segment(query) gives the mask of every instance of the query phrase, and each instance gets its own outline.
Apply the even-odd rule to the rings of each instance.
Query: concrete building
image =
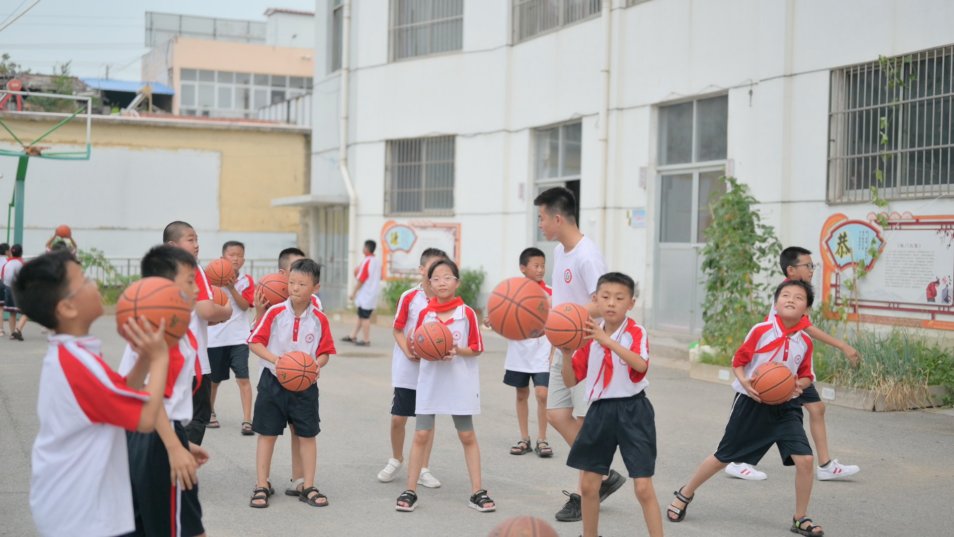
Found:
[[[530,244],[552,249],[537,233],[533,197],[543,189],[562,184],[579,193],[581,229],[601,246],[610,267],[635,275],[643,287],[636,314],[652,327],[696,334],[701,327],[702,278],[699,253],[711,217],[707,206],[725,190],[724,174],[748,184],[783,245],[807,245],[826,266],[814,283],[828,289],[835,254],[821,255],[829,219],[840,215],[863,223],[875,211],[870,191],[881,152],[878,118],[890,116],[893,159],[881,190],[893,218],[917,220],[918,215],[941,215],[937,221],[954,221],[954,178],[950,160],[954,130],[951,124],[954,3],[938,0],[913,3],[899,0],[788,1],[734,0],[436,0],[422,3],[405,0],[317,0],[311,196],[275,201],[307,206],[316,231],[314,249],[354,264],[363,238],[394,240],[386,277],[409,265],[401,233],[458,246],[463,267],[484,267],[489,286],[517,272],[517,253]],[[879,56],[889,57],[906,83],[891,89]],[[926,313],[928,322],[952,318],[941,306]],[[922,279],[952,268],[921,266]]]

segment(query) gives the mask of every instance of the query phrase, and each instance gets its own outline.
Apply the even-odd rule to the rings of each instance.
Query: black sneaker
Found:
[[[602,502],[612,494],[621,488],[626,483],[626,478],[611,468],[608,478],[602,482],[599,491],[600,502]]]
[[[581,496],[578,494],[569,492],[564,490],[563,493],[569,498],[563,507],[555,516],[556,520],[563,522],[577,522],[582,520],[581,505]]]

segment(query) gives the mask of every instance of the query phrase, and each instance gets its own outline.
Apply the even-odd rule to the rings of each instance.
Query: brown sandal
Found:
[[[534,450],[538,457],[543,458],[549,458],[553,456],[553,451],[549,444],[546,440],[538,440]]]
[[[530,439],[526,438],[518,441],[515,445],[510,448],[510,455],[522,455],[527,453],[531,451],[530,444]]]
[[[269,495],[270,497],[269,489],[265,487],[257,487],[253,490],[253,494],[248,505],[253,508],[265,508],[269,507]]]

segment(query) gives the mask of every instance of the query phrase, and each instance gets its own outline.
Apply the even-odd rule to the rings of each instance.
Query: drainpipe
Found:
[[[600,221],[600,237],[601,251],[605,254],[609,252],[609,243],[607,235],[607,215],[609,204],[609,134],[610,76],[612,32],[612,0],[603,0],[601,18],[603,25],[603,34],[604,38],[603,55],[601,70],[601,81],[602,91],[599,115],[599,142],[601,154],[601,189],[602,197]]]
[[[353,276],[351,269],[357,262],[356,236],[357,230],[357,197],[348,166],[349,112],[350,82],[350,38],[351,16],[351,0],[344,0],[342,11],[342,50],[340,82],[339,153],[339,170],[349,197],[347,238],[348,244],[348,264],[346,268],[347,278],[346,293],[354,285]]]

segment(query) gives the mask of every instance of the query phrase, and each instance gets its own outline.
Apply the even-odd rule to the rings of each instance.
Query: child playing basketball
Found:
[[[124,430],[148,432],[154,429],[161,407],[168,363],[167,347],[163,336],[164,324],[153,330],[147,322],[130,320],[124,327],[124,336],[143,358],[124,380],[106,364],[100,353],[101,341],[89,334],[89,327],[103,314],[102,301],[96,281],[85,277],[81,266],[67,250],[42,255],[25,264],[12,290],[20,300],[25,314],[53,332],[40,374],[37,410],[39,429],[32,451],[32,476],[30,486],[30,508],[39,534],[45,537],[69,535],[119,535],[134,531],[135,525]],[[129,385],[141,384],[147,373],[149,380],[144,391],[133,390]]]
[[[838,460],[830,458],[825,417],[825,406],[815,386],[812,384],[805,388],[798,400],[809,413],[809,427],[815,446],[820,464],[816,469],[816,477],[821,481],[847,478],[859,472],[860,468],[856,465],[841,464]],[[782,251],[780,258],[780,267],[787,280],[799,280],[810,284],[816,265],[812,262],[811,252],[801,247],[789,247]],[[805,331],[811,338],[839,349],[853,365],[857,365],[860,359],[857,351],[846,343],[828,334],[814,325],[809,325]],[[748,464],[733,462],[726,467],[726,474],[748,480],[760,480],[768,478],[765,473]],[[768,319],[774,318],[775,312],[774,305]]]
[[[428,247],[422,253],[419,269],[422,279],[420,284],[404,292],[399,299],[393,325],[393,335],[395,343],[392,355],[392,375],[393,395],[391,411],[390,437],[392,450],[392,456],[376,477],[382,482],[389,482],[393,481],[404,462],[403,453],[407,419],[416,415],[415,405],[420,363],[420,359],[416,357],[409,347],[409,342],[418,324],[419,315],[427,306],[428,300],[434,296],[433,290],[427,277],[427,273],[431,266],[439,260],[448,258],[443,250]],[[424,456],[418,484],[431,488],[440,487],[441,483],[431,474],[429,467],[430,455],[433,443],[433,435],[424,449]]]
[[[582,513],[584,537],[598,536],[599,496],[603,475],[607,474],[618,446],[630,476],[634,481],[635,495],[642,508],[649,535],[655,537],[663,536],[661,513],[652,482],[656,456],[656,438],[653,407],[646,396],[646,374],[649,366],[648,339],[644,329],[626,315],[634,307],[637,295],[635,281],[624,273],[606,273],[599,278],[594,299],[602,324],[589,319],[587,329],[589,342],[573,354],[572,359],[564,359],[561,372],[566,386],[572,387],[582,382],[587,401],[591,403],[585,420],[570,451],[567,464],[582,471]]]
[[[533,380],[537,409],[538,437],[533,450],[541,458],[552,458],[553,452],[547,440],[547,399],[550,370],[549,358],[551,346],[545,336],[521,340],[508,340],[503,383],[516,389],[516,411],[521,439],[510,450],[511,455],[522,455],[531,451],[531,441],[529,433],[529,383]],[[519,256],[519,267],[522,274],[540,285],[549,295],[553,291],[544,283],[545,265],[545,254],[537,248],[531,247],[524,250]]]
[[[788,280],[777,286],[774,299],[776,316],[754,326],[733,358],[733,368],[736,378],[732,385],[736,392],[725,433],[715,453],[706,458],[685,485],[674,493],[675,498],[667,509],[667,516],[671,522],[680,522],[685,518],[688,506],[700,486],[733,460],[756,465],[773,444],[777,444],[784,466],[796,466],[795,489],[796,499],[791,531],[806,536],[822,536],[825,532],[806,516],[813,483],[813,455],[803,427],[801,404],[794,400],[814,381],[812,362],[812,341],[803,331],[810,324],[805,314],[813,303],[814,296],[810,285],[800,280]],[[789,368],[798,378],[790,400],[778,405],[763,404],[751,383],[752,374],[758,366],[770,362],[780,363]]]
[[[316,308],[311,299],[320,286],[320,266],[311,259],[301,259],[291,264],[288,284],[289,298],[284,302],[270,307],[256,325],[249,338],[250,351],[259,357],[262,369],[258,385],[252,428],[258,435],[256,454],[257,481],[249,505],[254,508],[268,507],[272,489],[269,479],[271,460],[277,436],[283,433],[286,423],[294,427],[299,446],[300,466],[303,470],[303,487],[298,496],[300,501],[316,507],[328,506],[328,498],[314,486],[317,461],[316,435],[320,432],[319,391],[315,383],[299,393],[284,389],[275,375],[275,365],[281,355],[293,351],[302,351],[314,357],[319,371],[328,363],[330,356],[336,352],[327,317]]]
[[[435,296],[428,301],[428,305],[419,315],[418,326],[428,322],[443,322],[450,331],[456,345],[447,356],[437,361],[425,361],[421,363],[416,395],[416,431],[411,449],[406,490],[397,499],[395,510],[409,512],[417,508],[418,496],[416,491],[419,475],[423,466],[426,446],[433,442],[435,414],[451,414],[463,448],[472,490],[468,506],[482,512],[495,511],[496,505],[481,484],[480,452],[472,417],[480,412],[479,364],[477,358],[484,350],[476,313],[455,294],[459,286],[459,270],[454,262],[444,258],[433,263],[428,271],[428,278]]]

